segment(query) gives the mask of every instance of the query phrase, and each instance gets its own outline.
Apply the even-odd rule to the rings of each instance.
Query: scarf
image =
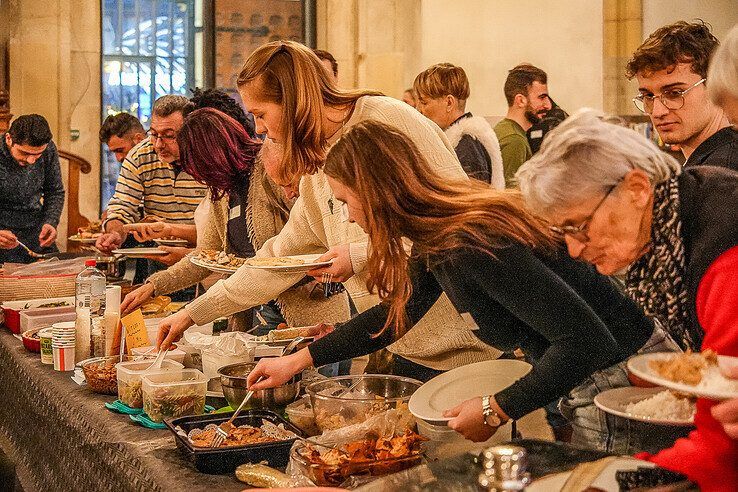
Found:
[[[688,292],[684,280],[686,276],[686,264],[685,249],[681,233],[682,223],[679,214],[680,203],[677,176],[655,186],[650,250],[630,266],[626,274],[626,292],[644,311],[647,316],[658,319],[683,350],[699,350],[702,338],[702,332],[685,322],[689,319],[688,304]]]

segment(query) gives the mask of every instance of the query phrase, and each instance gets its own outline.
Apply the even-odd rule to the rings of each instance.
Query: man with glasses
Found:
[[[639,94],[632,100],[639,110],[649,115],[656,130],[665,143],[678,146],[687,160],[685,166],[708,165],[724,167],[738,170],[738,132],[731,128],[722,110],[713,104],[708,97],[705,88],[708,64],[711,55],[718,45],[718,41],[703,22],[688,23],[680,21],[656,30],[634,53],[626,68],[626,74],[629,78],[636,77],[639,84]]]
[[[108,216],[103,224],[104,234],[97,240],[96,247],[106,253],[120,247],[126,238],[123,225],[141,221],[145,217],[154,217],[167,223],[193,225],[194,211],[205,195],[206,187],[197,182],[178,165],[179,153],[177,134],[183,123],[184,117],[191,109],[192,104],[185,96],[167,95],[157,99],[154,104],[148,137],[131,150],[123,161],[115,192],[108,205]]]

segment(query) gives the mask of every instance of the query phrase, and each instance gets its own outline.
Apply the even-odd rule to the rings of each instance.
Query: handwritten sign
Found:
[[[150,346],[150,344],[143,315],[140,309],[137,310],[122,318],[121,322],[125,330],[126,351],[130,354],[132,349],[142,347]]]

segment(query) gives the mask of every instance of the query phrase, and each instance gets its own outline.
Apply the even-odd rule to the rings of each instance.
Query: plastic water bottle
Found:
[[[75,293],[76,309],[77,313],[84,312],[91,318],[100,317],[104,315],[106,296],[106,278],[104,274],[96,268],[96,261],[93,259],[85,261],[86,268],[76,276],[76,288]]]

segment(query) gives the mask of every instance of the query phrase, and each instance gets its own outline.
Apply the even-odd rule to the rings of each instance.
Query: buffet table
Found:
[[[3,327],[0,334],[0,446],[15,463],[19,480],[26,490],[68,490],[71,485],[77,490],[154,491],[186,490],[191,491],[207,490],[234,491],[246,488],[234,475],[208,475],[200,473],[186,461],[176,448],[172,434],[167,430],[152,430],[138,426],[125,415],[112,413],[102,405],[115,397],[95,394],[85,387],[77,385],[71,378],[72,373],[54,371],[53,366],[41,364],[39,354],[28,352],[19,340]]]

